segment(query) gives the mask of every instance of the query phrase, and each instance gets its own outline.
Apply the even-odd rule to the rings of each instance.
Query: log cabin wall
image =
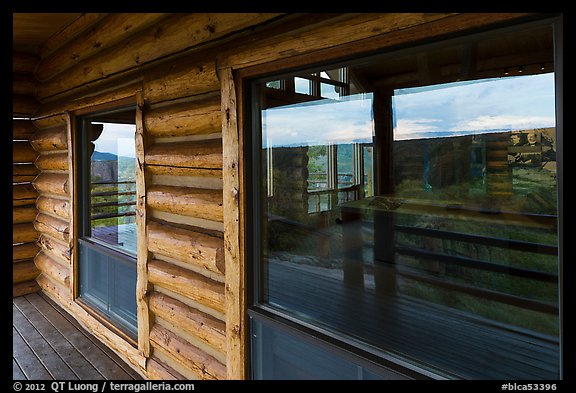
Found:
[[[35,204],[37,193],[33,187],[32,182],[38,173],[38,169],[34,166],[34,162],[38,154],[30,143],[30,139],[35,131],[33,123],[30,119],[36,110],[39,104],[34,97],[36,85],[33,73],[39,59],[35,56],[20,52],[14,52],[13,57],[13,175],[13,297],[19,296],[37,291],[39,287],[35,280],[39,272],[33,260],[39,249],[37,244],[38,234],[33,224],[37,213]]]
[[[41,274],[37,280],[44,291],[70,311],[78,320],[147,378],[172,379],[239,379],[247,377],[244,277],[246,273],[242,252],[244,207],[242,191],[242,89],[238,76],[252,76],[296,66],[369,51],[522,17],[518,14],[195,14],[111,14],[92,18],[82,18],[48,42],[35,74],[40,81],[35,94],[42,104],[36,115],[33,145],[39,153],[36,163],[40,173],[33,184],[39,195],[36,205],[39,213],[34,224],[39,233],[40,252],[35,259]],[[71,147],[75,113],[88,113],[92,107],[136,95],[141,119],[137,121],[137,159],[141,163],[137,211],[139,230],[138,272],[139,344],[137,349],[118,337],[75,303],[74,208],[74,161]]]

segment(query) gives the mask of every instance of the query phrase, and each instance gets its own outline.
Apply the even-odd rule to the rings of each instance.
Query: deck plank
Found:
[[[16,329],[27,344],[32,350],[53,378],[59,380],[78,380],[77,376],[63,360],[55,350],[21,312],[17,307],[13,307],[13,321],[16,325]]]
[[[88,339],[89,339],[105,353],[112,359],[128,374],[135,380],[140,380],[142,379],[141,375],[129,366],[121,359],[110,349],[92,335],[87,334]],[[53,306],[56,310],[60,312],[63,317],[68,320],[71,324],[75,326],[82,331],[85,329],[80,325],[80,323],[54,303],[54,301],[46,296],[45,294],[39,293],[37,294],[44,299],[47,303]]]
[[[26,377],[18,364],[14,358],[13,359],[13,380],[26,380]]]
[[[51,380],[53,379],[49,372],[45,369],[43,364],[36,356],[20,335],[14,326],[13,329],[13,358],[18,364],[26,379],[41,380]]]
[[[71,323],[58,311],[53,307],[43,298],[39,296],[27,296],[26,297],[47,320],[59,331],[65,336],[68,340],[83,356],[95,368],[107,379],[116,380],[129,380],[133,378],[125,371],[112,359],[88,338],[89,334]]]
[[[64,335],[57,330],[25,297],[14,298],[14,302],[20,310],[41,333],[44,337],[52,346],[60,356],[80,379],[85,380],[103,380],[104,378],[67,339]]]

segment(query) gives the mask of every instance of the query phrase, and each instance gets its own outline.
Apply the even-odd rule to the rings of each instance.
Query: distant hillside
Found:
[[[105,152],[94,151],[91,158],[92,161],[116,161],[118,157],[114,154]]]

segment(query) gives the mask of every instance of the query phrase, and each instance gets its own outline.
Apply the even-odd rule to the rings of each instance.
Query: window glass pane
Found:
[[[90,173],[90,223],[91,237],[99,240],[130,253],[135,254],[137,249],[136,242],[135,204],[136,206],[135,169],[135,125],[92,121],[91,125],[92,133]]]
[[[260,190],[268,190],[273,182],[274,193],[260,193],[259,301],[295,318],[351,340],[363,348],[390,353],[447,376],[477,379],[554,379],[559,377],[558,239],[557,216],[555,95],[552,29],[547,26],[481,35],[353,61],[337,71],[345,85],[337,98],[301,97],[265,87],[268,80],[256,84],[260,113],[260,158],[265,175],[260,177]],[[333,76],[330,68],[310,70],[310,75]]]

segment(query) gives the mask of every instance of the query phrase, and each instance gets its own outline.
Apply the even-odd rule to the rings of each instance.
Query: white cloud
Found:
[[[457,123],[451,130],[478,130],[501,129],[509,129],[518,130],[535,128],[550,127],[554,126],[556,120],[551,116],[530,116],[508,115],[484,115]]]
[[[401,138],[412,134],[433,131],[440,129],[432,123],[441,123],[441,119],[398,119],[394,131],[395,138]]]

